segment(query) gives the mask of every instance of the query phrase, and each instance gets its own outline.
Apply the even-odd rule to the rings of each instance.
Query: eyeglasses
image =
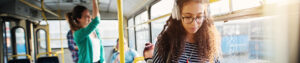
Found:
[[[199,17],[182,17],[184,23],[186,24],[190,24],[194,21],[196,21],[197,24],[198,22],[198,24],[204,21],[205,17],[206,16],[201,16]]]

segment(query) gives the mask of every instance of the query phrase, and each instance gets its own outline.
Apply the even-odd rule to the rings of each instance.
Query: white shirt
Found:
[[[94,31],[91,35],[90,33],[90,37],[92,41],[93,53],[93,62],[96,62],[100,60],[100,41],[97,36],[95,32]],[[93,35],[94,34],[96,35]]]

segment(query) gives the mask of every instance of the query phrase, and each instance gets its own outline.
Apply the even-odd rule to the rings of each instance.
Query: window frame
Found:
[[[22,29],[24,32],[24,37],[25,47],[26,51],[25,49],[25,54],[28,54],[28,47],[27,42],[28,44],[27,37],[28,39],[27,34],[27,32],[25,28],[21,26],[18,25],[14,27],[10,30],[12,30],[11,33],[11,39],[12,37],[11,41],[12,51],[13,54],[11,55],[18,55],[17,44],[16,38],[17,40],[16,33],[17,28],[18,29]],[[17,59],[17,57],[15,57],[12,59]],[[26,56],[25,58],[27,58]]]

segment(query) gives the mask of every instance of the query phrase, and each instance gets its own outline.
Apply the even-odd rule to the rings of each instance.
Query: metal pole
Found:
[[[5,30],[5,26],[4,28],[5,24],[4,25],[5,22],[4,21],[0,21],[0,41],[1,39],[0,43],[1,41],[0,46],[0,52],[1,50],[0,55],[0,63],[4,63],[4,55],[5,57],[4,52],[5,49],[3,49],[7,46],[4,46],[4,42],[7,42],[4,40],[7,40],[2,38],[4,37],[3,34],[6,34],[2,32]],[[5,43],[5,45],[6,45],[6,44]]]
[[[123,27],[123,13],[122,9],[123,11],[122,6],[122,0],[117,0],[118,8],[118,13],[119,27],[119,40],[120,38],[119,43],[120,57],[120,63],[125,63],[124,47],[124,38],[123,34],[124,36]]]

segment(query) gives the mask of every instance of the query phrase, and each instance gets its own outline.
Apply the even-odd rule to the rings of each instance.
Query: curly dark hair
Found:
[[[162,60],[167,63],[173,63],[172,60],[174,59],[178,59],[182,53],[185,46],[185,41],[184,41],[187,34],[182,24],[181,20],[172,19],[172,15],[167,21],[161,33],[159,34],[156,46],[157,51],[156,55],[160,57],[160,60]],[[220,37],[217,32],[216,28],[213,23],[212,17],[208,16],[206,16],[204,21],[199,29],[194,35],[194,40],[198,45],[199,52],[198,52],[201,59],[200,60],[208,61],[212,62],[213,59],[217,56],[218,56],[219,50],[220,44],[219,46]],[[182,12],[183,4],[184,6],[186,2],[192,1],[199,2],[198,0],[177,0],[176,2],[179,7],[180,13]],[[207,8],[204,12],[204,14],[208,15],[208,11]],[[178,54],[174,54],[174,52],[179,52]]]

